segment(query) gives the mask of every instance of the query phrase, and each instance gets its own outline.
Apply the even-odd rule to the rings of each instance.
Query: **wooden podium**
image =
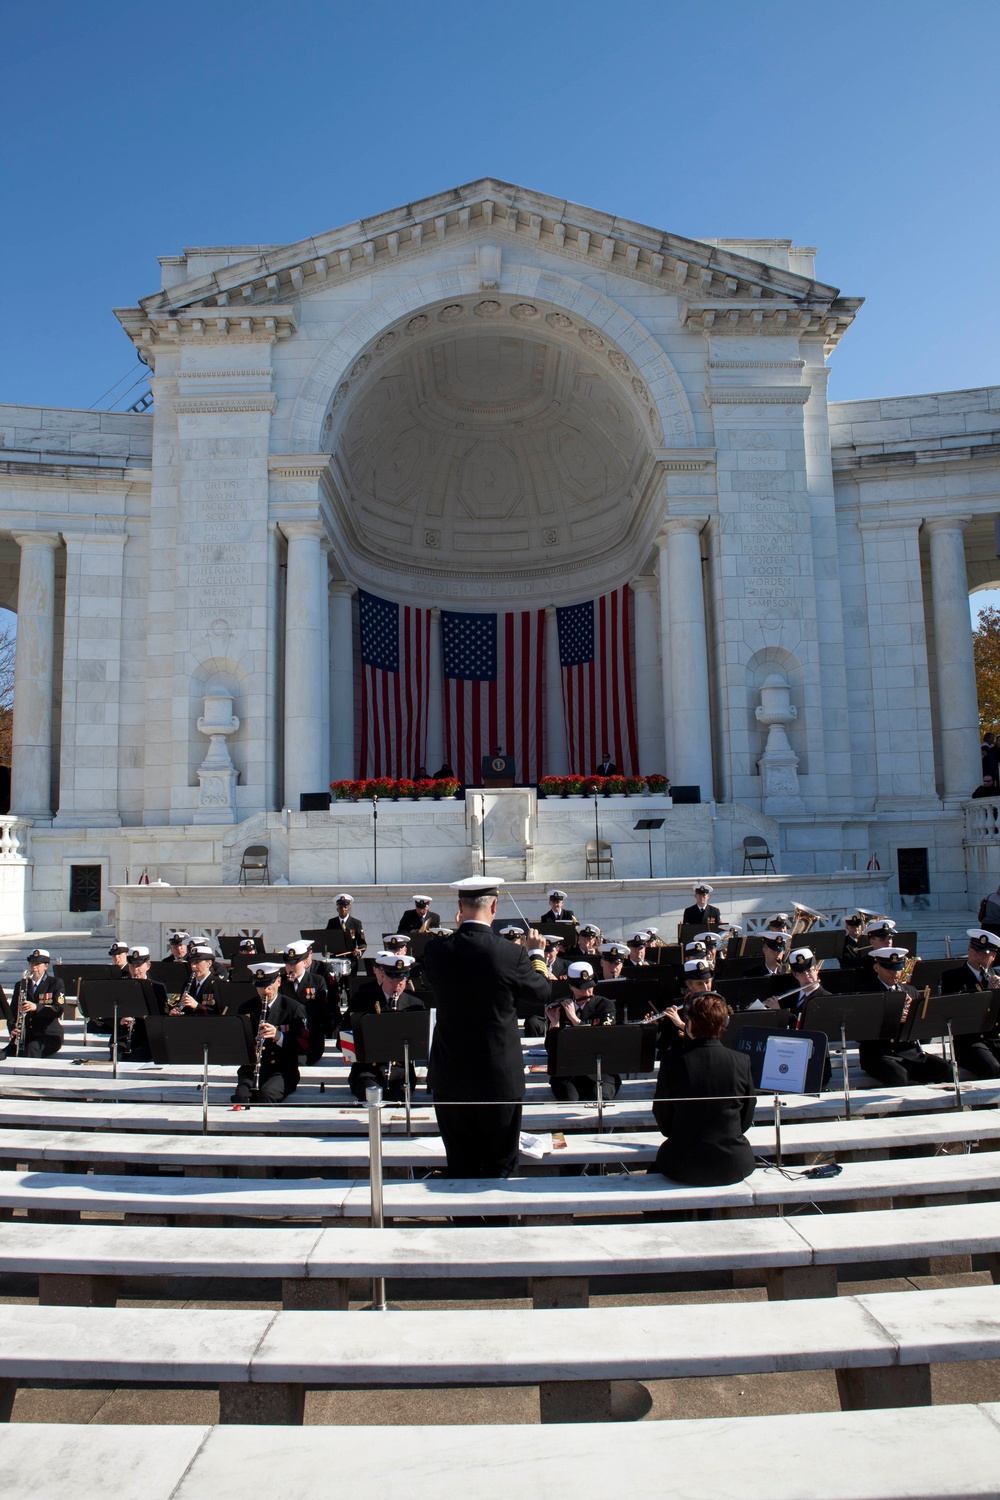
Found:
[[[515,763],[513,757],[487,755],[482,757],[481,768],[483,786],[488,789],[505,788],[511,788],[515,786]]]

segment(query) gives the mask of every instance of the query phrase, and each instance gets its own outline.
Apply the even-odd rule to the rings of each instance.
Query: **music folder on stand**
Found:
[[[255,1060],[255,1030],[248,1015],[188,1015],[184,1016],[150,1016],[145,1023],[153,1060],[159,1064],[180,1065],[200,1065],[202,1069],[202,1133],[208,1134],[208,1116],[209,1064],[240,1067],[253,1065]]]
[[[553,1077],[597,1075],[598,1134],[603,1134],[603,1077],[605,1073],[619,1074],[651,1072],[655,1064],[656,1028],[652,1026],[592,1026],[580,1025],[554,1028],[545,1040],[554,1037],[551,1059],[551,1073]]]
[[[376,1014],[353,1012],[351,1018],[357,1062],[374,1066],[388,1066],[402,1062],[404,1078],[404,1099],[407,1137],[411,1135],[411,1096],[410,1069],[412,1061],[425,1061],[429,1055],[432,1011],[413,1008]]]
[[[159,1008],[151,982],[129,978],[86,980],[81,981],[78,1003],[86,1022],[110,1020],[112,1024],[111,1043],[112,1077],[118,1078],[118,1017],[123,1012],[134,1019],[160,1015]]]

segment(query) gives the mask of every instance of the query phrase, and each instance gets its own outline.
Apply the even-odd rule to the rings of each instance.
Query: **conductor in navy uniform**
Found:
[[[430,941],[424,951],[424,972],[436,998],[437,1015],[428,1067],[428,1086],[434,1097],[437,1120],[446,1151],[448,1175],[457,1178],[508,1177],[517,1165],[525,1075],[518,1025],[517,1002],[547,1002],[551,983],[534,965],[526,948],[495,935],[490,927],[496,913],[499,879],[471,877],[452,884],[458,895],[457,931]]]

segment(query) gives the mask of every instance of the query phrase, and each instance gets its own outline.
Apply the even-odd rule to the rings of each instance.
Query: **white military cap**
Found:
[[[555,900],[562,901],[566,899],[567,894],[565,891],[558,889],[552,889],[549,894],[549,901]]]
[[[970,946],[980,951],[987,951],[991,949],[1000,951],[1000,937],[984,929],[968,929],[967,934],[970,940]]]
[[[214,952],[210,945],[206,944],[194,944],[189,947],[188,956],[189,960],[214,960]]]
[[[374,963],[385,971],[397,974],[405,974],[417,961],[411,956],[382,950],[375,955]]]
[[[703,882],[695,885],[693,888],[694,894],[702,894],[711,895],[714,889],[711,885]]]
[[[419,893],[412,896],[414,904],[430,904],[432,898],[428,895]]]
[[[268,987],[278,975],[282,973],[283,965],[271,962],[266,962],[255,966],[253,973],[253,982],[256,987]]]
[[[170,934],[168,941],[168,945],[178,945],[188,942],[191,934],[183,930],[176,930]]]
[[[579,935],[591,937],[601,937],[602,933],[600,928],[594,924],[588,923],[579,929]]]
[[[648,934],[643,931],[636,931],[631,934],[625,940],[629,947],[636,946],[645,946],[648,940]]]
[[[685,944],[684,953],[699,957],[707,955],[706,945],[702,942],[698,940],[693,940]]]
[[[446,927],[440,927],[436,928],[428,929],[428,936],[436,937],[440,937],[452,935],[454,930]]]
[[[351,894],[345,893],[340,893],[335,898],[335,904],[347,903],[349,904],[353,903],[354,898]]]
[[[796,948],[790,953],[789,960],[789,964],[792,969],[806,968],[812,966],[816,961],[815,955],[811,949],[807,948]]]
[[[499,929],[500,935],[506,937],[513,935],[520,937],[524,935],[524,929],[520,926],[516,924],[510,924]]]
[[[716,932],[707,931],[695,935],[692,941],[704,943],[707,947],[710,943],[713,948],[718,946],[719,940],[719,936]]]
[[[288,942],[284,949],[284,955],[286,959],[290,959],[297,962],[306,957],[313,945],[309,940],[303,939]]]
[[[628,952],[628,947],[624,944],[613,942],[605,942],[600,945],[600,952],[603,956],[611,958],[623,958],[627,956]]]
[[[120,940],[116,940],[111,946],[108,951],[109,956],[114,956],[117,954],[127,954],[129,950],[128,945]]]
[[[400,946],[409,946],[411,939],[411,934],[406,934],[398,933],[384,938],[385,948],[394,950]]]
[[[143,945],[136,945],[128,952],[128,962],[133,965],[138,965],[147,961],[150,957],[150,952],[149,948]]]
[[[871,956],[874,960],[887,967],[901,967],[908,954],[909,950],[905,948],[888,946],[872,950]]]
[[[461,894],[476,895],[489,895],[496,894],[504,881],[501,877],[469,876],[455,882],[450,883],[450,888],[454,889]]]
[[[567,967],[567,978],[572,982],[582,983],[594,980],[594,970],[589,963],[580,961],[572,963]]]
[[[869,923],[865,929],[866,935],[883,933],[888,935],[896,931],[896,924],[894,920],[885,917],[881,917],[874,921]]]
[[[711,968],[705,960],[700,958],[695,958],[685,962],[683,966],[684,972],[702,977],[707,977],[711,976]]]
[[[37,947],[34,951],[27,956],[27,963],[48,963],[50,960],[50,955],[48,951]]]

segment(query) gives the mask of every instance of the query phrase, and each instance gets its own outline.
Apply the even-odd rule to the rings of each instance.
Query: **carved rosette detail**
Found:
[[[605,345],[605,341],[593,330],[584,328],[578,331],[578,335],[582,342],[590,349],[596,352],[604,351]]]
[[[548,313],[545,318],[546,323],[552,328],[562,332],[572,331],[574,326],[571,320],[563,314],[559,313]]]
[[[502,316],[503,312],[502,304],[493,300],[483,300],[476,304],[473,310],[476,316],[486,319],[496,319]]]
[[[513,305],[511,309],[511,314],[515,319],[522,320],[532,319],[538,316],[538,309],[535,305],[525,302],[520,302]]]
[[[460,304],[454,303],[449,304],[442,308],[438,315],[439,321],[447,323],[456,321],[464,316],[465,308]]]

